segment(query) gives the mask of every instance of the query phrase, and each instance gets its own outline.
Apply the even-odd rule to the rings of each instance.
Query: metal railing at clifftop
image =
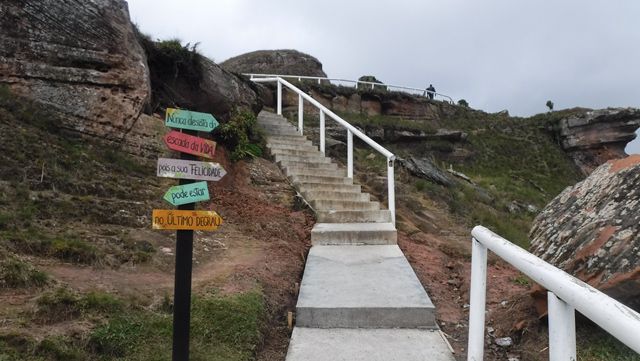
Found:
[[[335,85],[349,84],[353,84],[356,90],[360,84],[366,86],[370,86],[372,90],[376,87],[383,87],[386,89],[393,91],[401,91],[416,95],[425,96],[428,94],[433,94],[435,98],[442,98],[442,100],[453,104],[454,102],[450,96],[436,92],[430,91],[424,88],[418,88],[395,85],[365,81],[323,77],[292,75],[266,74],[246,73],[242,74],[246,76],[249,76],[252,80],[260,78],[273,78],[292,79],[300,81],[305,80],[313,80],[320,84],[324,81],[328,81]]]
[[[320,128],[320,136],[319,147],[321,152],[325,154],[325,116],[329,116],[340,125],[347,130],[347,177],[353,178],[354,167],[353,162],[353,137],[354,135],[380,153],[387,159],[387,172],[388,206],[393,224],[395,225],[395,194],[394,165],[395,155],[380,145],[336,114],[323,105],[300,89],[280,77],[275,77],[269,78],[266,77],[262,78],[252,78],[254,82],[277,82],[277,114],[282,116],[282,84],[298,95],[298,132],[303,136],[304,116],[303,108],[305,100],[311,104],[319,110]]]
[[[492,251],[517,269],[548,290],[549,357],[549,361],[576,361],[575,311],[578,311],[633,350],[640,353],[640,314],[582,281],[548,263],[481,226],[477,226],[472,231],[472,255],[470,301],[468,352],[467,361],[483,361],[485,334],[485,317],[487,277],[487,249]]]

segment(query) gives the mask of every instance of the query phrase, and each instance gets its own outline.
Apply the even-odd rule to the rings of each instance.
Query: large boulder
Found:
[[[622,159],[610,161],[594,170],[589,177],[572,187],[567,188],[546,207],[536,218],[530,233],[531,242],[531,251],[536,255],[634,308],[640,308],[640,154]]]
[[[561,145],[582,171],[586,175],[590,173],[598,166],[609,160],[623,158],[627,155],[624,150],[627,144],[636,137],[636,131],[640,126],[640,110],[631,108],[609,108],[598,110],[587,110],[580,112],[575,112],[570,116],[559,121],[558,126],[558,135]]]
[[[150,94],[149,76],[144,52],[139,44],[129,17],[127,3],[122,0],[88,0],[80,2],[73,0],[9,0],[0,2],[0,84],[8,85],[12,92],[25,96],[45,104],[65,120],[63,126],[76,131],[108,140],[119,141],[128,134],[139,119],[147,104]]]
[[[294,50],[260,50],[233,57],[219,64],[226,70],[237,73],[254,73],[269,74],[310,76],[327,77],[326,73],[322,69],[322,64],[313,56]]]
[[[147,54],[150,71],[154,110],[161,109],[165,107],[179,107],[213,114],[219,120],[226,121],[232,116],[233,112],[239,109],[250,110],[257,114],[263,105],[257,92],[257,85],[246,78],[230,73],[214,62],[197,52],[196,48],[181,44],[178,40],[155,42],[144,36],[140,36],[140,40]]]

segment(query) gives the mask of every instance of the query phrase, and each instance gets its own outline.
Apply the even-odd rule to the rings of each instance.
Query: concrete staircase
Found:
[[[311,233],[312,247],[308,256],[296,308],[296,326],[293,332],[286,361],[319,360],[453,360],[452,355],[435,322],[435,308],[397,244],[397,233],[389,210],[384,209],[346,175],[346,171],[320,152],[307,138],[300,135],[294,126],[281,116],[263,111],[258,115],[258,122],[267,135],[267,146],[276,162],[316,213],[317,222]]]

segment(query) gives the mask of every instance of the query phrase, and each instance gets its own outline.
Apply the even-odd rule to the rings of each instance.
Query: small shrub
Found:
[[[463,107],[467,108],[469,107],[469,103],[464,99],[461,99],[458,101],[458,105]]]
[[[40,287],[41,287],[47,284],[49,280],[47,274],[36,269],[30,264],[15,258],[10,257],[0,262],[0,288]]]
[[[105,292],[96,291],[92,291],[83,296],[80,302],[83,311],[94,311],[102,313],[114,313],[120,311],[124,308],[124,304],[121,300],[110,294]]]
[[[263,152],[264,139],[256,124],[256,118],[253,113],[246,111],[240,111],[235,113],[231,119],[226,123],[218,127],[215,134],[231,151],[231,158],[235,161],[249,157],[260,157]]]
[[[420,179],[416,181],[415,186],[416,190],[421,192],[426,189],[427,183],[425,180],[421,179]]]
[[[57,361],[79,361],[87,359],[85,354],[73,346],[70,342],[59,337],[49,337],[42,340],[38,345],[35,351],[36,354],[42,356],[47,356]]]
[[[82,240],[70,238],[59,238],[53,240],[51,243],[51,254],[56,257],[61,259],[77,263],[90,264],[94,262],[98,259],[98,251],[96,247]]]
[[[517,277],[513,279],[513,282],[516,284],[523,286],[529,287],[531,283],[528,277],[527,277],[523,275],[518,275]]]
[[[45,321],[50,322],[54,322],[66,320],[78,317],[81,313],[82,309],[80,299],[76,294],[66,288],[59,288],[54,291],[43,294],[36,302],[38,308],[36,314]]]
[[[116,317],[105,324],[96,328],[92,333],[89,339],[89,347],[96,353],[107,356],[118,357],[123,357],[137,345],[138,339],[141,335],[144,325],[137,317]]]

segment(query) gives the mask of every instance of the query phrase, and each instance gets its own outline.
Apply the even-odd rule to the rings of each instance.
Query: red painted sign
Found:
[[[169,149],[202,157],[213,158],[215,151],[216,143],[213,141],[182,133],[177,131],[171,131],[163,137],[165,143]]]

